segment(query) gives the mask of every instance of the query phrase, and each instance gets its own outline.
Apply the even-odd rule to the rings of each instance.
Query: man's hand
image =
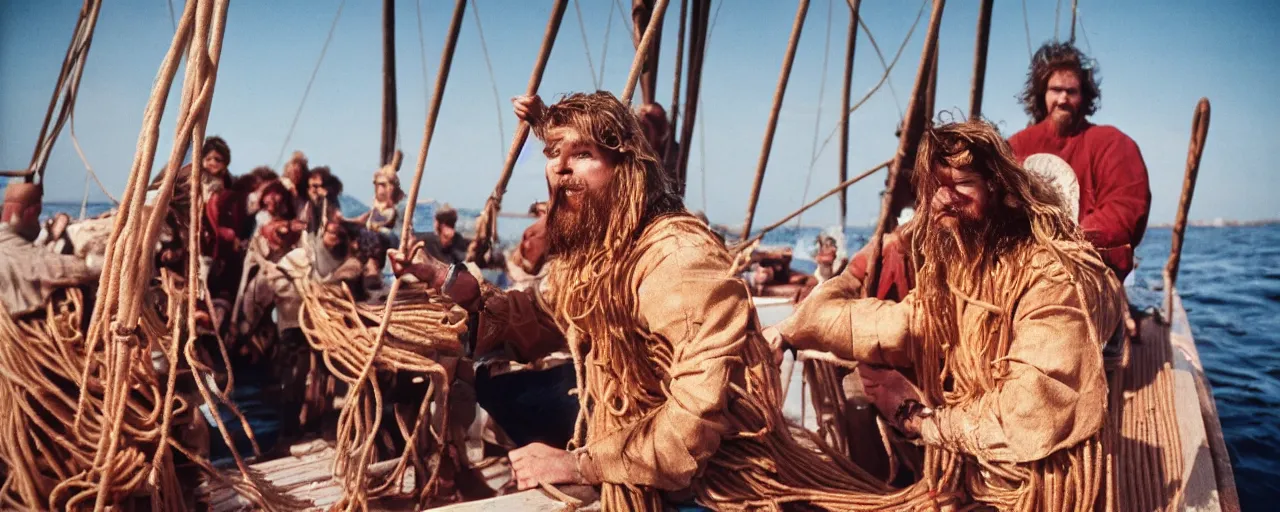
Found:
[[[528,123],[531,125],[535,125],[541,120],[546,108],[544,104],[538,95],[521,95],[512,99],[515,113],[519,119]]]
[[[907,400],[915,400],[923,402],[923,394],[897,370],[875,368],[867,364],[860,364],[857,370],[861,379],[866,396],[870,398],[882,415],[896,428],[904,434],[910,437],[918,435],[920,431],[920,418],[916,417],[910,418],[905,424],[901,424],[897,421],[896,414],[899,407]]]
[[[417,256],[410,262],[403,252],[397,249],[389,249],[387,254],[393,274],[399,277],[405,274],[412,275],[422,282],[433,288],[439,289],[443,284],[447,270],[441,263],[433,260],[423,252],[418,252]]]
[[[587,484],[578,466],[578,457],[570,452],[540,443],[531,444],[509,452],[513,477],[517,481],[519,490],[525,490],[537,487],[540,483],[553,484]]]
[[[762,336],[767,343],[771,353],[772,353],[775,366],[780,366],[784,359],[784,351],[787,344],[779,329],[775,326],[771,326],[764,329],[761,333]]]

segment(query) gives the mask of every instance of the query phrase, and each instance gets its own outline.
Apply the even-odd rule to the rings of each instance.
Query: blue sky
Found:
[[[1094,122],[1117,125],[1138,142],[1149,168],[1153,195],[1152,222],[1172,221],[1182,180],[1193,109],[1201,95],[1213,101],[1212,122],[1191,217],[1252,219],[1280,217],[1273,191],[1280,190],[1280,176],[1266,151],[1276,146],[1276,133],[1268,129],[1280,113],[1263,84],[1278,84],[1280,2],[1128,1],[1079,0],[1081,24],[1077,42],[1101,64],[1103,104]],[[796,4],[785,0],[718,0],[705,65],[699,123],[705,123],[705,141],[694,135],[687,205],[706,210],[713,221],[737,225],[743,217]],[[482,206],[498,175],[516,121],[507,100],[523,91],[543,32],[551,1],[476,0],[502,104],[496,107],[472,8],[468,9],[427,165],[421,196],[470,207]],[[274,166],[340,0],[281,0],[268,2],[235,1],[231,6],[209,133],[224,136],[233,148],[232,172],[241,173],[261,164]],[[150,88],[174,31],[165,0],[115,0],[103,6],[77,106],[77,135],[89,160],[114,195],[126,182]],[[345,180],[348,193],[367,201],[379,150],[381,89],[381,1],[348,1],[288,148],[305,150],[313,165],[328,164]],[[801,205],[818,120],[821,139],[837,124],[848,8],[843,0],[813,0],[789,85],[755,224],[768,223]],[[81,3],[74,0],[0,2],[0,169],[26,167]],[[431,84],[435,79],[453,2],[397,1],[397,53],[400,129],[405,158],[401,179],[410,180],[417,159]],[[1028,121],[1015,99],[1030,60],[1021,1],[996,1],[983,111],[1009,135]],[[851,175],[891,156],[897,145],[892,133],[916,73],[927,20],[927,11],[891,76],[898,100],[886,86],[852,116]],[[978,2],[951,0],[943,18],[937,108],[962,112],[968,105]],[[602,88],[620,92],[633,54],[623,14],[615,11],[606,54],[601,58],[612,0],[579,0],[595,71],[604,67]],[[541,89],[544,97],[595,88],[575,9],[571,2]],[[922,4],[916,1],[865,0],[862,15],[888,60],[902,41]],[[85,173],[65,129],[50,161],[46,187],[48,200],[80,200]],[[541,160],[533,153],[518,165],[505,201],[516,212],[546,195]],[[881,177],[851,187],[849,224],[867,224],[876,217]],[[658,100],[670,103],[678,7],[673,0],[661,50]],[[859,98],[879,79],[883,68],[860,30],[852,96]],[[1026,0],[1031,46],[1053,38],[1056,0]],[[809,198],[836,184],[838,145],[833,140],[814,165]],[[163,126],[158,160],[164,161],[170,146],[178,94],[173,93]],[[805,215],[805,224],[832,224],[837,211],[834,199]],[[828,20],[831,33],[823,104],[818,103]],[[1070,0],[1063,0],[1059,32],[1067,37]]]

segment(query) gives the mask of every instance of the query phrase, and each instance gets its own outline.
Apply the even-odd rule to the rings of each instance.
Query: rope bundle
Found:
[[[440,473],[451,465],[447,399],[456,361],[462,353],[461,339],[466,333],[466,311],[441,296],[428,293],[424,285],[404,287],[387,308],[357,305],[347,289],[301,282],[303,304],[300,313],[300,325],[312,348],[322,354],[325,365],[332,374],[350,386],[346,403],[340,415],[333,475],[342,482],[344,496],[336,508],[340,510],[366,510],[369,498],[399,495],[406,470],[413,465],[417,481],[412,495],[423,505],[444,493],[449,487]],[[428,379],[427,395],[414,415],[395,409],[396,424],[406,444],[393,470],[379,476],[370,476],[367,470],[374,460],[373,448],[382,426],[383,392],[377,380],[378,372],[416,374]],[[386,327],[380,338],[379,326]]]

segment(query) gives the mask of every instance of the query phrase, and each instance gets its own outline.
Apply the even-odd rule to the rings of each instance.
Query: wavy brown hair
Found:
[[[1045,98],[1049,79],[1057,70],[1068,70],[1075,72],[1080,81],[1082,104],[1079,114],[1086,117],[1094,114],[1100,107],[1101,98],[1099,68],[1095,61],[1071,44],[1060,42],[1049,42],[1041,46],[1033,57],[1024,88],[1018,98],[1024,109],[1036,123],[1043,121],[1048,114]]]

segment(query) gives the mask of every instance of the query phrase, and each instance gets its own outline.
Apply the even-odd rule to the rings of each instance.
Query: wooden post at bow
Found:
[[[968,117],[972,119],[980,119],[983,96],[991,22],[993,0],[982,0],[977,27],[977,39],[975,48],[974,69],[971,88],[971,97]]]
[[[846,59],[846,66],[843,81],[840,134],[839,175],[840,183],[848,180],[849,148],[849,124],[852,78],[854,63],[861,0],[848,0],[851,14],[847,40]],[[840,188],[839,215],[841,230],[847,225],[847,217],[848,195],[847,188]]]
[[[753,186],[740,239],[745,240],[749,238],[762,183],[778,121],[782,104],[799,40],[807,13],[809,0],[800,0],[777,86],[774,96],[772,108],[765,134],[762,149],[754,179]]]
[[[923,134],[928,116],[925,110],[928,81],[932,71],[932,61],[936,52],[941,19],[945,5],[945,0],[934,0],[928,29],[912,95],[907,111],[899,147],[893,164],[889,169],[879,219],[870,242],[871,252],[867,260],[867,271],[863,293],[869,295],[878,288],[881,245],[884,234],[894,227],[897,212],[904,203],[904,197],[910,195],[910,188],[904,185],[910,181],[902,179],[902,174],[909,171],[915,164],[916,149]]]
[[[665,10],[665,2],[658,2],[663,5],[654,5],[654,0],[632,0],[633,42],[637,52],[641,51],[641,46],[645,45],[652,49],[646,51],[641,70],[640,85],[642,93],[642,104],[656,103],[656,84],[662,28],[662,11]],[[648,34],[651,26],[655,29],[654,38],[651,44],[646,45],[642,35]]]
[[[1164,308],[1166,312],[1172,312],[1172,302],[1175,290],[1185,232],[1188,220],[1188,215],[1197,179],[1210,119],[1210,104],[1208,98],[1200,98],[1194,114],[1192,125],[1192,135],[1190,140],[1183,186],[1173,229],[1170,256],[1163,272],[1165,295]]]
[[[502,173],[477,222],[475,236],[468,249],[466,260],[470,262],[476,262],[481,254],[488,252],[495,231],[497,216],[517,159],[531,131],[531,125],[521,120],[518,125],[505,161]],[[531,95],[536,94],[554,45],[563,16],[567,7],[568,0],[555,0],[544,36],[539,55],[525,93]]]

